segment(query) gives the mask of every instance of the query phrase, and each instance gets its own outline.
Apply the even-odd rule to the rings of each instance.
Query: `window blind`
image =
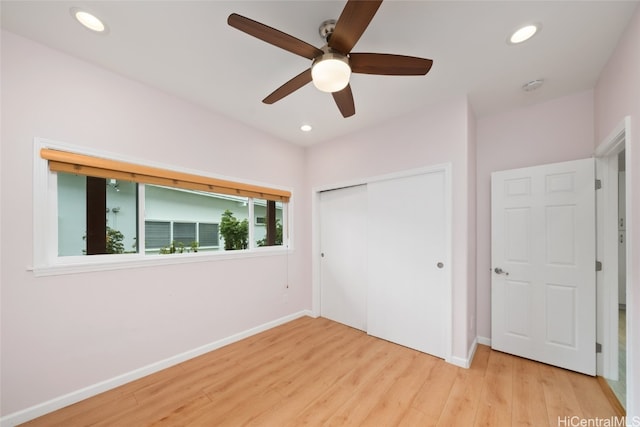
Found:
[[[180,242],[188,246],[191,242],[196,241],[196,224],[192,222],[188,223],[180,222],[174,222],[173,227],[173,241]]]
[[[170,228],[171,226],[170,222],[152,221],[145,221],[145,247],[148,249],[156,249],[171,245],[171,241],[170,234],[171,232]]]
[[[219,237],[218,224],[212,223],[199,223],[199,244],[201,247],[214,246],[219,246]]]
[[[110,178],[146,184],[150,184],[223,194],[247,197],[261,198],[276,201],[288,202],[291,196],[289,191],[282,190],[191,174],[96,157],[59,150],[44,148],[39,152],[42,158],[48,160],[50,171],[61,172],[109,179]]]

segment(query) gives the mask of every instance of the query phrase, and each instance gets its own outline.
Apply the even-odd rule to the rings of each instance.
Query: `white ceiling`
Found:
[[[235,12],[266,24],[319,47],[325,44],[318,34],[318,26],[324,20],[339,17],[345,1],[90,1],[80,0],[18,1],[2,0],[0,4],[3,28],[234,118],[277,137],[302,145],[308,145],[344,135],[426,106],[467,94],[477,118],[592,88],[639,1],[412,1],[386,0],[352,52],[393,53],[434,59],[433,69],[425,76],[411,77],[353,75],[351,81],[356,110],[355,116],[343,119],[330,94],[318,92],[311,83],[271,106],[260,101],[282,84],[310,66],[310,61],[263,42],[228,26],[226,20],[230,13]],[[94,34],[80,26],[71,16],[70,7],[84,7],[104,20],[110,29],[107,35]],[[506,40],[510,32],[523,24],[533,22],[542,23],[542,31],[523,45],[508,45]],[[527,81],[544,78],[546,83],[537,91],[525,92],[520,88]],[[313,131],[305,134],[298,129],[302,123],[312,124]]]

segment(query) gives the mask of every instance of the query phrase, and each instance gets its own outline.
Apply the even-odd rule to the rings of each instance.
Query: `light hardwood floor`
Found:
[[[626,407],[626,309],[619,309],[618,348],[619,352],[618,359],[618,381],[606,380],[615,395],[623,406]]]
[[[494,351],[479,345],[471,369],[458,368],[434,357],[369,336],[362,332],[325,319],[304,317],[141,379],[29,422],[29,426],[301,426],[436,426],[559,426],[558,420],[574,416],[585,419],[608,418],[619,415],[595,378]]]

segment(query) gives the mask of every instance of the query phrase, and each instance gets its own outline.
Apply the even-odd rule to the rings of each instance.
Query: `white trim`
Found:
[[[602,184],[601,190],[596,192],[597,223],[596,227],[597,237],[597,260],[603,263],[603,270],[596,272],[597,290],[597,308],[600,325],[597,325],[598,336],[596,341],[602,344],[603,352],[597,355],[597,374],[614,381],[618,381],[618,240],[618,152],[609,153],[606,157],[596,158],[596,175]]]
[[[321,206],[320,197],[321,189],[312,189],[311,202],[311,214],[312,218],[311,231],[312,236],[311,259],[312,263],[311,267],[312,293],[312,311],[317,318],[321,315],[321,277],[320,258],[321,254],[320,237],[320,212]],[[343,188],[344,186],[335,188]]]
[[[43,276],[69,274],[174,264],[179,264],[276,255],[289,255],[292,250],[292,225],[287,223],[292,217],[291,212],[294,200],[293,195],[283,210],[283,221],[289,231],[289,240],[282,245],[258,248],[254,242],[248,250],[210,253],[202,252],[185,254],[153,255],[143,253],[115,255],[93,255],[89,258],[85,256],[69,257],[57,257],[58,224],[57,219],[57,174],[49,170],[48,161],[40,157],[40,149],[49,148],[69,151],[80,154],[105,158],[213,178],[281,189],[293,192],[290,188],[280,187],[269,184],[212,174],[201,171],[183,168],[127,157],[104,151],[87,148],[37,137],[33,141],[34,150],[33,155],[33,209],[33,265],[26,267],[27,271],[32,271],[36,277]],[[144,241],[144,214],[139,214],[138,219],[139,241]],[[139,212],[143,212],[144,186],[139,191]]]
[[[614,128],[607,138],[606,138],[595,148],[594,157],[607,157],[621,152],[625,147],[625,135],[628,134],[630,126],[630,117],[627,116]]]
[[[80,401],[154,373],[191,359],[275,327],[305,316],[313,316],[308,310],[303,310],[260,325],[219,340],[151,364],[107,380],[89,386],[20,411],[4,416],[0,420],[0,427],[12,427]]]
[[[476,337],[473,342],[466,358],[465,359],[458,357],[452,356],[447,362],[460,367],[467,369],[471,366],[475,353],[477,349],[478,342],[478,338]]]
[[[282,246],[271,246],[237,251],[222,251],[210,253],[204,252],[165,255],[155,254],[123,254],[114,259],[113,255],[93,255],[90,263],[86,261],[86,257],[65,257],[64,263],[61,262],[51,266],[27,266],[25,270],[33,272],[35,277],[39,277],[72,274],[101,271],[119,270],[123,269],[185,264],[249,258],[269,256],[291,256],[295,251]]]
[[[476,339],[478,344],[488,346],[490,347],[491,345],[491,338],[479,336]]]
[[[146,194],[146,189],[145,185],[140,185],[138,184],[136,188],[137,190],[137,211],[136,220],[138,220],[136,241],[138,254],[136,255],[146,255],[147,248],[146,247],[146,220],[147,222],[145,206]],[[171,223],[170,235],[173,232]],[[56,240],[58,235],[56,232]]]
[[[625,168],[627,176],[625,197],[627,201],[626,206],[626,232],[627,236],[626,249],[627,301],[634,301],[633,288],[634,281],[631,261],[633,258],[631,241],[632,229],[635,225],[632,213],[632,187],[634,174],[632,161],[631,124],[631,118],[627,115],[603,141],[599,144],[594,153],[598,161],[598,166],[603,168],[602,177],[612,177],[612,169],[617,170],[617,163],[612,163],[617,159],[611,159],[624,149],[626,161]],[[615,285],[607,289],[604,282],[597,285],[603,288],[604,293],[602,305],[603,315],[603,325],[605,337],[610,348],[604,347],[603,362],[603,376],[610,377],[617,375],[610,371],[617,365],[617,360],[612,360],[616,352],[612,347],[617,350],[617,314],[618,310],[617,301],[617,276],[614,281]],[[640,392],[634,379],[637,375],[638,366],[634,362],[634,357],[633,349],[639,345],[633,341],[635,335],[633,329],[638,321],[638,308],[631,304],[627,304],[627,346],[626,350],[627,370],[627,404],[635,402],[635,393]],[[598,250],[603,250],[606,258],[602,260],[605,270],[609,264],[617,267],[617,241],[614,250],[606,251],[606,246],[599,246]],[[610,223],[607,217],[613,215],[617,224],[617,213],[613,213],[611,209],[603,209],[604,220]],[[607,194],[609,188],[603,185],[604,197],[609,200],[613,198],[617,199],[617,191],[613,194]],[[634,408],[627,406],[628,413],[633,413]],[[613,235],[617,237],[617,226]]]
[[[356,186],[365,185],[371,183],[398,178],[402,178],[434,172],[450,170],[451,168],[451,162],[422,167],[385,174],[353,179],[332,184],[321,185],[312,189],[312,195],[315,195],[321,192]]]
[[[453,298],[454,294],[453,289],[453,225],[452,166],[451,162],[437,167],[444,171],[445,187],[445,240],[446,262],[449,267],[445,271],[445,282],[448,287],[448,301],[444,302],[444,318],[449,320],[445,324],[445,361],[451,363],[450,360],[453,356],[453,326],[454,322],[453,315]],[[475,343],[473,350],[475,353]]]
[[[632,260],[635,260],[632,248],[631,239],[634,235],[633,231],[636,225],[635,218],[633,214],[633,194],[632,189],[633,185],[632,181],[640,171],[635,170],[632,161],[632,146],[631,117],[625,117],[625,160],[625,172],[627,177],[625,193],[626,205],[626,211],[625,213],[627,221],[626,228],[627,241],[626,246],[626,285],[627,300],[633,302],[638,300],[633,294],[639,290],[634,289],[637,279],[633,277]],[[629,414],[640,414],[640,408],[635,408],[631,405],[637,401],[636,395],[640,393],[638,379],[640,372],[640,365],[637,361],[638,356],[633,353],[633,349],[640,349],[640,343],[633,342],[636,336],[635,329],[640,321],[640,308],[631,304],[627,304],[626,314],[627,348],[626,346],[627,379],[627,409]]]
[[[255,240],[255,225],[254,221],[255,215],[255,207],[253,201],[253,199],[249,199],[248,204],[248,249],[255,249],[257,246]]]
[[[289,253],[293,252],[294,246],[294,217],[296,217],[292,214],[294,207],[294,202],[293,191],[292,196],[289,201],[286,205],[286,209],[282,208],[283,234],[283,247],[288,249]]]
[[[452,264],[453,257],[452,238],[452,163],[443,163],[434,165],[403,171],[351,180],[338,183],[319,186],[312,189],[311,199],[312,225],[312,246],[311,250],[312,262],[312,313],[316,316],[320,316],[321,311],[320,302],[321,298],[320,257],[320,192],[355,186],[364,185],[375,182],[435,172],[444,172],[445,179],[446,237],[446,256],[445,265],[448,265],[445,281],[449,289],[448,296],[449,301],[444,304],[444,317],[449,320],[445,322],[445,361],[460,366],[459,362],[464,359],[453,357],[453,311],[452,307],[453,299]]]

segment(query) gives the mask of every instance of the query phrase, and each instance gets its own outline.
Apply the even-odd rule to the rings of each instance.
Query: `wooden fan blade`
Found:
[[[311,69],[309,68],[287,82],[281,86],[265,98],[262,102],[268,104],[272,104],[276,102],[297,90],[312,81]]]
[[[283,32],[258,22],[234,13],[228,17],[228,24],[235,28],[259,39],[293,53],[309,59],[313,59],[318,56],[323,54],[323,51],[305,42]]]
[[[349,0],[346,5],[336,23],[335,28],[328,42],[328,46],[344,54],[348,54],[355,45],[373,18],[381,4],[383,0]]]
[[[340,111],[345,118],[355,115],[355,110],[354,101],[350,85],[347,85],[343,90],[336,92],[332,93],[334,99]]]
[[[388,75],[425,75],[432,68],[433,60],[409,56],[388,54],[366,53],[352,53],[349,57],[349,63],[353,73]]]

